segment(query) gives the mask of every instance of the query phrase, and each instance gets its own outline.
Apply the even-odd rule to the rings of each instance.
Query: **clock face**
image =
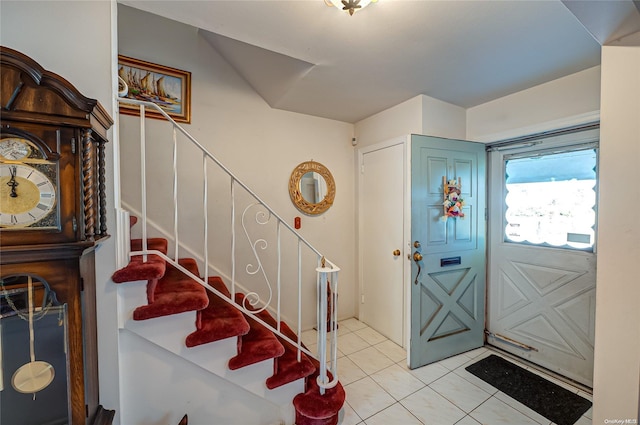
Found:
[[[0,228],[28,228],[37,229],[58,227],[58,217],[56,208],[56,187],[54,183],[46,174],[52,164],[29,165],[25,163],[0,163]]]

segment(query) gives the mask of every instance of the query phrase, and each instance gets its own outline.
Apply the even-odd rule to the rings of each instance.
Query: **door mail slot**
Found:
[[[440,262],[440,266],[442,267],[446,266],[459,265],[461,264],[461,257],[459,256],[457,257],[441,258]]]

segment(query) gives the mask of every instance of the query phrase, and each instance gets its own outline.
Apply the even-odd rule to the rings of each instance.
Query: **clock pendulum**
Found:
[[[35,401],[36,393],[44,389],[51,384],[55,375],[54,367],[49,363],[44,361],[39,361],[35,359],[34,339],[34,329],[33,325],[34,321],[33,284],[31,276],[28,276],[28,312],[29,332],[30,354],[30,361],[16,370],[11,380],[13,388],[20,393],[28,394],[32,394]]]

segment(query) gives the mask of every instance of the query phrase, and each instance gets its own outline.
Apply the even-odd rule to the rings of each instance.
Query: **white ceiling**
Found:
[[[421,94],[467,108],[598,65],[600,61],[600,45],[613,36],[620,38],[640,30],[640,13],[633,0],[533,0],[469,0],[380,0],[351,16],[319,0],[259,1],[244,0],[218,1],[118,0],[124,4],[200,28],[203,36],[272,107],[349,122],[355,122]]]

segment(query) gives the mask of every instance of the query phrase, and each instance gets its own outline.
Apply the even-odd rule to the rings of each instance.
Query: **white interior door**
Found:
[[[400,346],[404,346],[404,268],[407,263],[403,246],[403,232],[405,185],[405,146],[404,139],[392,144],[361,151],[359,211],[359,239],[361,291],[361,302],[359,312],[359,319]]]
[[[537,141],[534,146],[491,151],[490,155],[489,216],[490,240],[488,299],[488,317],[489,343],[586,385],[592,386],[595,313],[596,260],[595,243],[597,184],[597,130]]]

